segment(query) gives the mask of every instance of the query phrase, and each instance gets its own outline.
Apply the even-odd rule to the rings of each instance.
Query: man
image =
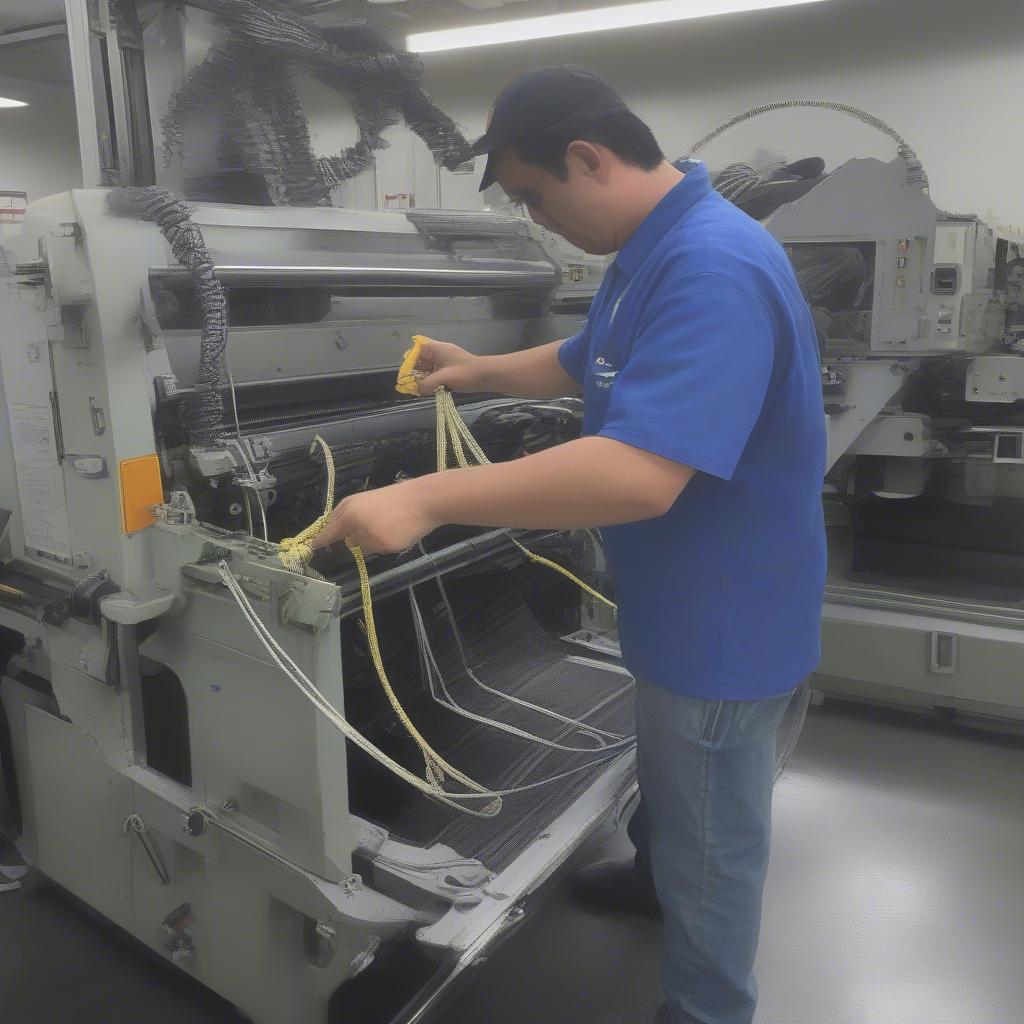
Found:
[[[585,328],[569,340],[502,356],[480,357],[437,341],[424,350],[420,391],[498,392],[543,398],[584,390],[583,437],[513,462],[436,474],[347,498],[339,504],[318,543],[347,540],[375,552],[404,550],[440,524],[563,529],[599,526],[615,579],[622,655],[637,679],[637,754],[642,803],[629,828],[637,847],[636,861],[591,871],[588,888],[606,901],[623,892],[641,900],[652,876],[665,924],[664,1005],[659,1017],[674,1024],[750,1024],[757,996],[752,973],[769,845],[775,730],[793,691],[817,666],[825,560],[821,494],[825,455],[824,419],[814,326],[789,262],[769,233],[713,191],[703,164],[669,165],[649,130],[603,79],[581,67],[561,66],[527,73],[500,94],[477,150],[489,156],[481,189],[495,181],[539,223],[593,254],[618,254],[596,295]]]

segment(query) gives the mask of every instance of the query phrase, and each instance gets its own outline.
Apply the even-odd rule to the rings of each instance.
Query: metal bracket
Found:
[[[494,876],[479,860],[461,857],[453,848],[438,844],[423,849],[393,840],[386,831],[367,823],[358,841],[358,849],[373,862],[375,875],[385,876],[408,892],[416,891],[446,901],[464,910],[477,905],[483,900],[483,888]]]
[[[105,433],[106,427],[104,411],[103,407],[97,405],[94,396],[89,396],[89,406],[94,434],[97,436],[101,436]]]
[[[306,935],[307,949],[311,965],[320,969],[326,968],[333,959],[337,949],[337,932],[335,928],[324,922],[307,919],[307,931]]]
[[[196,513],[194,504],[187,490],[177,489],[172,491],[167,502],[155,507],[154,514],[158,521],[168,526],[179,528],[191,528],[196,520]]]
[[[146,600],[140,600],[127,591],[121,591],[103,599],[100,603],[100,609],[103,616],[113,622],[122,625],[134,625],[156,618],[170,610],[178,599],[177,595],[173,593]]]

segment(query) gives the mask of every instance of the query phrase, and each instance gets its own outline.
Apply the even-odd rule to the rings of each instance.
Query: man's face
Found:
[[[599,179],[570,154],[567,160],[568,178],[564,181],[541,167],[523,162],[512,147],[508,146],[496,155],[496,179],[511,201],[522,205],[535,223],[563,237],[572,244],[591,254],[604,255],[616,251],[615,239],[607,213],[608,196]]]

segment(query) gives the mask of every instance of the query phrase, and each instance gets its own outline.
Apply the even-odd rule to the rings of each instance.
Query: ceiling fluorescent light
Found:
[[[407,50],[422,53],[474,47],[693,19],[718,15],[787,7],[825,1],[821,0],[655,0],[645,2],[522,19],[491,24],[413,34],[407,37]]]
[[[27,106],[27,103],[19,100],[2,97],[0,97],[0,108],[8,108],[23,107]]]

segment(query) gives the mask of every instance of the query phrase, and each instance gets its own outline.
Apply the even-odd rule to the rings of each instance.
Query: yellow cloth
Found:
[[[419,398],[418,379],[415,371],[424,343],[430,339],[421,335],[415,335],[412,339],[413,343],[412,347],[406,351],[399,369],[395,386],[396,392]]]

